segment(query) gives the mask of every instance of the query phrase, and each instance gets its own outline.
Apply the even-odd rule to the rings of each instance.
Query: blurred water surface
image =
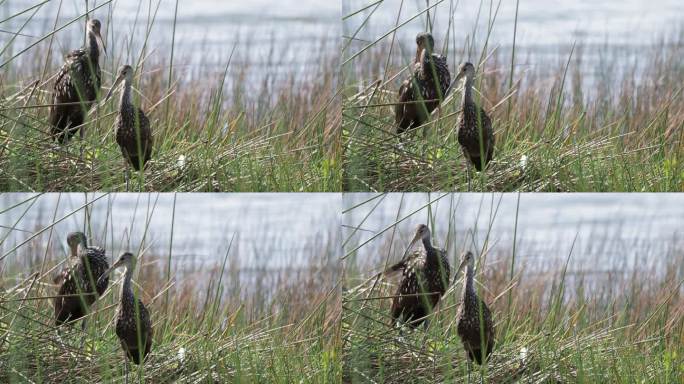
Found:
[[[340,4],[334,1],[298,0],[261,0],[239,1],[203,0],[157,0],[139,1],[135,0],[97,1],[89,0],[89,10],[101,6],[91,14],[102,21],[109,56],[129,63],[137,62],[146,36],[148,36],[147,49],[152,61],[169,62],[175,22],[175,39],[174,66],[184,80],[192,79],[195,69],[201,67],[221,74],[230,60],[230,71],[238,73],[241,66],[248,65],[255,68],[249,78],[259,85],[265,81],[283,82],[290,76],[297,78],[313,72],[312,65],[326,57],[337,55],[340,30]],[[14,39],[5,54],[16,53],[32,44],[57,27],[63,26],[75,18],[85,13],[86,0],[66,1],[13,0],[0,3],[0,20],[10,19],[0,23],[0,47]],[[55,45],[60,52],[56,57],[76,47],[73,42],[81,41],[83,34],[83,22],[77,22],[56,33]],[[28,55],[43,59],[49,38],[43,43],[28,51]],[[19,32],[23,35],[14,37],[10,32]],[[28,12],[9,18],[29,8]],[[229,58],[234,45],[235,54]]]
[[[539,49],[570,45],[575,41],[593,44],[632,45],[651,44],[664,35],[680,29],[684,20],[684,6],[680,0],[600,0],[520,0],[518,12],[517,44],[521,47],[535,47]],[[487,19],[497,11],[499,0],[445,0],[434,9],[433,14],[436,18],[432,29],[440,34],[446,30],[450,17],[450,3],[453,4],[451,20],[459,36],[472,35],[473,30],[479,31],[482,38],[487,32]],[[384,0],[373,13],[374,6],[344,21],[345,35],[360,27],[365,17],[372,13],[371,20],[360,32],[358,39],[369,39],[380,31],[390,31],[394,26],[401,9],[400,22],[407,20],[426,8],[427,0],[404,1],[402,9],[400,0]],[[503,0],[500,4],[493,27],[490,40],[496,45],[512,45],[516,0]],[[423,16],[408,23],[399,30],[399,35],[407,38],[426,29],[426,17]],[[343,0],[343,14],[348,15],[375,2],[367,0]],[[429,5],[437,4],[438,0],[429,0]]]
[[[35,194],[0,194],[0,255],[6,256],[0,267],[30,265],[30,258],[42,258],[45,248],[59,259],[66,253],[66,236],[68,232],[90,228],[94,244],[106,247],[109,256],[115,257],[124,250],[137,250],[141,244],[150,249],[146,253],[165,259],[171,250],[173,263],[181,270],[185,267],[201,268],[219,265],[228,251],[231,268],[246,270],[266,269],[270,270],[305,269],[314,266],[336,267],[339,254],[339,215],[341,198],[339,194],[177,194],[47,194],[31,199]],[[53,232],[51,241],[48,230],[13,252],[14,248],[42,229],[46,228],[63,217],[67,218],[52,226]],[[82,208],[89,202],[87,209]]]
[[[434,243],[449,250],[453,258],[464,250],[479,251],[488,240],[490,251],[489,263],[511,256],[515,237],[517,261],[532,271],[540,271],[564,263],[570,254],[571,269],[593,272],[628,271],[634,268],[662,268],[666,262],[684,255],[684,194],[522,194],[518,200],[518,194],[392,194],[375,198],[373,194],[345,194],[343,204],[347,210],[342,219],[344,225],[345,253],[350,253],[355,264],[362,268],[381,268],[392,240],[392,230],[379,233],[398,220],[406,219],[397,224],[398,231],[394,236],[395,245],[390,260],[398,259],[410,239],[417,224],[434,222]]]
[[[517,71],[528,70],[538,71],[543,75],[556,72],[567,60],[573,44],[578,44],[573,58],[581,57],[582,74],[591,86],[598,76],[619,76],[621,70],[636,65],[638,79],[640,69],[653,58],[648,48],[681,40],[684,23],[684,3],[679,0],[600,0],[520,0],[517,18],[516,59]],[[413,53],[416,33],[427,30],[427,16],[413,17],[431,5],[439,4],[430,11],[434,21],[432,30],[438,47],[444,47],[447,39],[452,52],[455,43],[457,49],[467,48],[466,41],[481,49],[489,34],[488,51],[496,49],[504,55],[504,63],[497,63],[505,68],[509,65],[516,18],[516,0],[510,0],[432,0],[415,0],[411,1],[387,0],[378,3],[368,0],[343,0],[342,14],[347,16],[343,23],[343,35],[356,37],[345,56],[349,57],[380,37],[392,31],[396,25],[401,25],[395,37],[405,49],[398,53],[406,64]],[[450,66],[463,61],[479,61],[480,50],[476,49],[467,57],[449,57]],[[618,55],[617,68],[606,66],[614,55]],[[394,35],[390,34],[385,39],[388,43]]]

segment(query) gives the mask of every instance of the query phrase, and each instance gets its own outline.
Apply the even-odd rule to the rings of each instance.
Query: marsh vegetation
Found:
[[[118,67],[129,63],[134,69],[133,86],[134,104],[143,108],[150,120],[154,141],[152,159],[144,173],[133,172],[131,191],[339,191],[341,170],[339,143],[340,109],[335,100],[339,50],[331,36],[321,36],[307,43],[305,51],[289,37],[276,39],[273,33],[254,36],[235,33],[218,44],[209,24],[197,20],[195,25],[205,31],[202,39],[183,44],[176,32],[184,3],[155,1],[120,10],[113,1],[105,1],[90,10],[90,16],[100,19],[108,55],[99,60],[103,71],[101,99],[113,82]],[[0,83],[0,189],[7,191],[61,191],[124,190],[124,165],[113,134],[116,99],[92,109],[83,128],[85,137],[60,147],[49,136],[48,114],[54,79],[66,53],[81,46],[85,20],[85,3],[74,18],[63,17],[56,6],[45,2],[20,9],[10,8],[10,13],[0,24],[2,40]],[[170,19],[157,20],[160,8],[175,7]]]
[[[536,31],[529,20],[537,20],[528,8],[524,15],[512,4],[499,1],[465,1],[438,0],[418,3],[416,8],[400,2],[380,1],[359,9],[348,9],[344,16],[345,34],[342,56],[343,89],[344,191],[404,191],[467,190],[466,163],[460,148],[456,132],[462,91],[455,85],[429,121],[413,131],[398,135],[393,111],[401,81],[409,77],[415,49],[414,36],[406,31],[430,30],[436,39],[435,51],[447,57],[452,77],[461,62],[474,62],[477,72],[474,87],[478,102],[491,117],[496,141],[493,161],[486,171],[475,174],[471,190],[481,191],[681,191],[684,187],[684,170],[682,163],[684,108],[682,93],[684,39],[678,29],[661,31],[631,43],[600,43],[600,36],[581,37],[581,30],[565,34],[562,44],[550,37],[551,44],[529,40],[520,43],[519,29]],[[511,21],[502,32],[499,20],[505,17]],[[560,32],[547,25],[549,35],[556,37]],[[511,14],[501,15],[502,7]]]

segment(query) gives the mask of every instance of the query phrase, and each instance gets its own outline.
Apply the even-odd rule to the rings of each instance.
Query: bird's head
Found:
[[[123,252],[119,257],[115,263],[107,270],[102,274],[98,280],[98,282],[102,281],[107,277],[115,270],[122,267],[126,268],[128,270],[132,270],[136,263],[136,259],[135,255],[129,252]]]
[[[434,39],[432,35],[430,33],[426,32],[421,32],[423,33],[419,33],[416,37],[416,42],[417,46],[422,48],[425,49],[429,49],[431,52],[434,48]]]
[[[429,55],[434,51],[434,38],[430,33],[426,32],[421,32],[416,37],[416,42],[417,48],[416,53],[415,62],[420,62],[422,53],[425,49]]]
[[[470,269],[474,268],[475,258],[472,252],[468,251],[469,252],[465,252],[462,256],[462,260],[458,268],[457,274],[464,270],[466,267]]]
[[[133,69],[130,65],[124,65],[119,68],[117,75],[117,81],[119,82],[123,80],[130,83],[132,81],[133,77],[134,70]]]
[[[104,53],[106,56],[106,47],[103,42],[101,34],[101,24],[99,20],[95,19],[92,19],[87,22],[87,31],[88,35],[93,37],[99,47]]]
[[[130,65],[122,65],[117,72],[117,76],[112,86],[107,94],[105,98],[105,103],[109,99],[119,84],[123,81],[126,86],[132,83],[134,70]]]
[[[429,240],[430,238],[430,231],[427,225],[423,224],[419,224],[416,228],[416,229],[414,237],[414,242],[416,242],[420,240]]]
[[[87,23],[87,25],[88,31],[95,34],[100,35],[101,27],[101,23],[99,20],[95,19],[90,19]]]
[[[475,74],[475,68],[473,64],[469,62],[466,62],[460,65],[457,73],[456,80],[457,82],[464,78],[466,79],[470,79],[474,78]]]
[[[417,242],[422,241],[430,241],[430,231],[427,225],[423,224],[419,224],[416,228],[414,236],[409,245],[406,249],[402,258],[405,258],[406,256]]]
[[[136,258],[134,254],[130,252],[123,252],[119,257],[117,261],[112,265],[112,269],[115,269],[120,267],[131,268],[135,265],[136,261]]]
[[[76,256],[78,251],[79,246],[83,248],[87,247],[87,238],[83,232],[70,232],[67,237],[67,243],[69,247],[71,252],[71,256]]]

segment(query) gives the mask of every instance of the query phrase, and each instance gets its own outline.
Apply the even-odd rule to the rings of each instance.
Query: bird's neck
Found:
[[[427,251],[432,248],[432,246],[430,237],[425,237],[427,238],[422,238],[421,241],[425,250]]]
[[[127,108],[131,108],[132,106],[132,98],[131,94],[132,90],[131,84],[126,80],[123,86],[120,98],[120,110],[122,111]]]
[[[93,64],[97,64],[99,59],[99,53],[100,55],[99,48],[100,50],[97,40],[93,32],[88,32],[87,44],[86,48],[89,55],[93,63]]]
[[[468,265],[466,269],[465,286],[462,293],[464,301],[468,295],[474,295],[475,293],[474,282],[474,270],[473,266]]]
[[[429,238],[425,238],[427,239],[422,239],[423,246],[425,250],[426,254],[426,263],[432,265],[437,265],[439,262],[438,252],[432,252],[434,249],[431,243],[431,239]]]
[[[426,48],[422,50],[420,62],[421,64],[421,68],[422,76],[426,78],[432,76],[433,71],[433,67],[431,63],[431,51]]]
[[[124,276],[124,279],[121,288],[121,304],[130,303],[134,303],[134,297],[132,283],[132,279],[133,269],[132,267],[128,267]]]
[[[466,77],[464,85],[464,88],[462,98],[462,104],[464,107],[468,104],[470,104],[474,103],[472,96],[472,91],[474,80],[472,77]]]

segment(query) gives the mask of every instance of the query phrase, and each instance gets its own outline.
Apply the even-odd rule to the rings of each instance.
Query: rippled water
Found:
[[[295,74],[299,78],[314,70],[315,64],[324,59],[336,56],[340,32],[339,3],[332,1],[300,0],[268,0],[232,1],[211,0],[179,0],[176,24],[174,66],[184,80],[194,77],[193,70],[201,67],[210,73],[222,73],[235,45],[235,53],[231,60],[229,70],[238,73],[243,65],[250,64],[249,78],[258,86],[267,79],[278,84]],[[101,6],[92,15],[103,22],[109,56],[117,61],[136,62],[145,39],[147,25],[151,24],[148,43],[149,61],[169,65],[176,0],[154,0],[150,1],[118,0],[112,3],[90,0],[89,9]],[[60,10],[58,1],[51,1],[0,24],[0,47],[4,47],[12,36],[9,32],[22,32],[15,39],[6,54],[18,52],[52,31],[55,24],[61,27],[85,12],[85,1],[64,1]],[[55,43],[61,53],[78,47],[73,44],[82,41],[83,23],[79,21],[58,32]],[[5,19],[14,14],[43,2],[36,0],[12,1],[0,2],[0,19]],[[47,41],[25,54],[43,59]]]
[[[586,0],[521,0],[519,5],[517,44],[522,47],[546,48],[571,45],[574,41],[599,44],[628,45],[650,44],[662,37],[680,29],[684,20],[684,6],[680,0],[604,0],[600,1]],[[359,38],[369,39],[380,31],[389,31],[395,26],[400,9],[402,22],[426,8],[426,1],[404,1],[402,9],[400,0],[385,0],[374,12],[367,26],[362,29]],[[480,12],[479,26],[476,33],[482,38],[487,32],[487,21],[491,10],[493,15],[500,1],[462,0],[453,0],[454,5],[452,22],[458,34],[465,35],[473,31]],[[516,0],[501,1],[492,32],[493,45],[511,45],[514,26]],[[435,8],[436,21],[433,27],[436,34],[445,33],[450,17],[450,1],[446,0]],[[421,17],[401,27],[399,35],[412,36],[425,29],[426,17]],[[371,7],[362,13],[346,20],[344,26],[346,34],[359,27],[365,17],[376,7]],[[343,0],[343,14],[347,15],[371,3],[366,0]],[[437,4],[437,0],[430,0],[430,4]]]
[[[516,64],[522,69],[538,71],[543,75],[564,64],[574,43],[581,47],[583,75],[591,82],[605,63],[601,62],[617,54],[617,70],[623,65],[645,65],[649,47],[680,37],[684,26],[684,4],[679,0],[598,0],[521,0],[517,19]],[[475,39],[475,47],[481,47],[487,37],[489,20],[494,19],[488,46],[489,51],[495,48],[509,61],[516,18],[516,0],[500,0],[500,8],[496,11],[499,1],[479,0],[447,0],[440,3],[436,0],[429,0],[430,5],[439,4],[430,12],[435,19],[433,30],[438,47],[443,47],[447,38],[451,47],[463,48],[467,40]],[[417,18],[411,18],[427,8],[425,0],[407,1],[393,0],[386,0],[359,13],[353,14],[373,2],[365,0],[344,0],[342,13],[348,16],[343,24],[343,35],[350,36],[355,35],[356,40],[351,44],[347,57],[389,32],[398,24],[397,41],[402,42],[404,61],[409,60],[416,34],[427,29],[427,18],[424,14]],[[468,57],[449,57],[450,63],[478,60],[480,53],[477,49]],[[447,35],[450,20],[453,29]],[[383,38],[389,42],[393,35]],[[575,57],[581,54],[576,51]]]
[[[5,264],[28,264],[27,259],[41,254],[46,246],[58,257],[64,254],[66,233],[84,228],[84,223],[89,222],[94,243],[107,248],[108,254],[116,255],[124,250],[137,250],[148,227],[144,246],[150,246],[148,253],[158,257],[167,258],[171,246],[174,263],[211,267],[222,261],[229,248],[231,237],[236,236],[230,251],[230,260],[238,264],[232,266],[241,269],[265,268],[269,269],[304,268],[311,266],[336,265],[338,243],[340,194],[118,194],[110,195],[88,194],[48,194],[19,205],[33,194],[5,194],[0,197],[0,255],[6,256]],[[37,232],[63,217],[67,218],[54,225],[53,240],[48,245],[48,230],[14,252],[10,251]],[[98,197],[102,197],[90,205],[88,212],[82,206]],[[170,242],[173,222],[173,243]]]
[[[441,198],[432,204],[430,213],[434,219],[435,241],[440,247],[449,248],[453,255],[466,249],[480,250],[487,239],[490,244],[492,259],[511,255],[515,233],[518,260],[525,265],[539,268],[565,261],[570,253],[572,266],[596,272],[634,267],[637,261],[641,267],[648,265],[662,265],[673,256],[681,256],[684,252],[684,196],[677,194],[521,194],[518,208],[517,194],[455,194]],[[359,205],[373,196],[369,194],[345,194],[344,207],[357,207],[344,214],[345,238],[351,237],[344,252],[349,252],[400,219],[407,218],[398,225],[399,242],[394,257],[399,257],[417,224],[430,222],[426,204],[439,198],[443,194],[394,194]],[[367,265],[366,261],[385,257],[392,237],[391,229],[360,248],[356,253],[355,260],[361,265]],[[350,227],[360,226],[362,230],[353,235]],[[449,231],[454,235],[447,244],[446,238]]]

